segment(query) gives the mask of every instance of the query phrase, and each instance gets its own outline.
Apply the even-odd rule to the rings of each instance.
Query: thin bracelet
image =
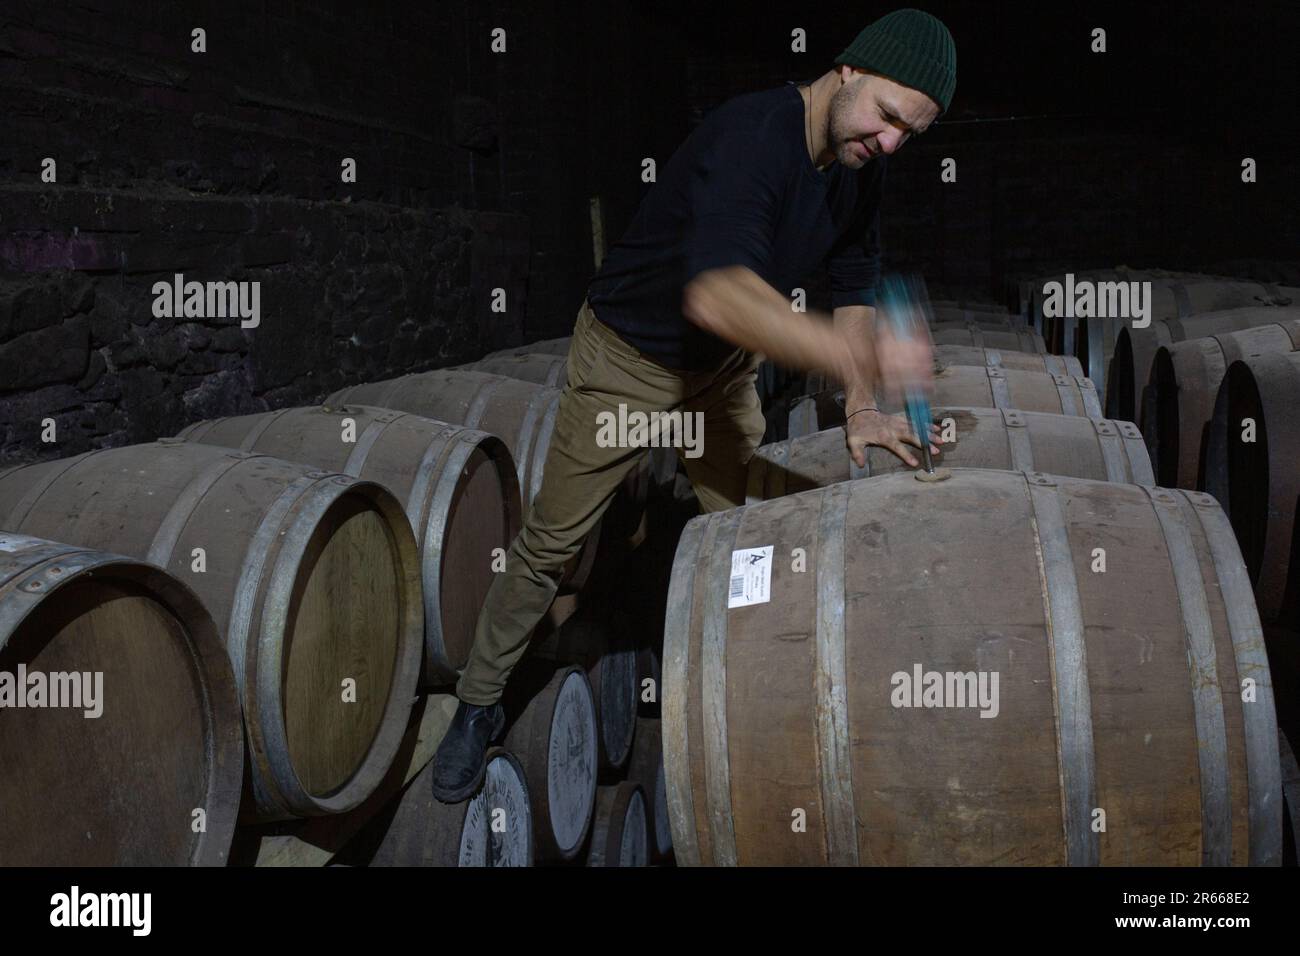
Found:
[[[846,421],[853,416],[863,411],[879,411],[879,408],[874,406],[868,406],[870,407],[865,407],[854,412],[847,416],[846,417]]]

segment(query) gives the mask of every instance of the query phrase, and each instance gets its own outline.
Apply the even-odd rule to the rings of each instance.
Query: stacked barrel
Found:
[[[506,747],[494,750],[483,789],[458,807],[432,806],[428,763],[456,708],[450,691],[467,659],[482,602],[541,480],[560,390],[551,385],[470,370],[443,370],[350,388],[321,404],[193,423],[174,438],[0,469],[0,690],[15,699],[0,729],[0,753],[9,783],[0,790],[0,864],[223,864],[263,855],[246,847],[327,828],[369,839],[374,864],[516,865],[579,859],[590,842],[593,820],[611,820],[597,789],[599,774],[628,764],[637,720],[636,653],[596,627],[552,625],[552,639],[530,666],[536,681],[510,698]],[[618,529],[629,538],[640,524],[651,477],[647,463],[625,485]],[[594,544],[565,571],[564,590],[580,595],[596,562]]]
[[[1153,282],[1152,324],[1066,316],[1047,304],[1048,276],[1017,290],[1022,313],[979,302],[934,303],[935,421],[944,437],[932,476],[873,446],[860,466],[847,455],[840,383],[768,367],[759,376],[771,438],[751,458],[746,506],[701,517],[671,448],[646,454],[562,577],[561,596],[506,686],[507,727],[477,793],[456,806],[432,799],[430,761],[457,708],[453,685],[465,665],[484,598],[541,485],[567,366],[568,338],[493,354],[473,363],[346,387],[316,405],[203,421],[154,442],[0,469],[0,673],[61,674],[81,707],[13,709],[0,727],[0,863],[216,864],[273,858],[378,866],[894,864],[1267,865],[1283,861],[1283,808],[1300,790],[1284,736],[1300,740],[1300,555],[1295,528],[1300,452],[1288,416],[1300,400],[1300,307],[1281,286],[1122,268],[1088,278]]]
[[[1296,576],[1290,568],[1300,453],[1286,420],[1287,399],[1300,400],[1300,332],[1285,289],[1145,272],[1158,286],[1151,330],[1096,319],[1069,324],[1042,307],[1044,281],[1024,290],[1025,315],[978,302],[934,307],[935,387],[932,415],[944,438],[935,475],[911,469],[884,448],[869,448],[861,466],[845,450],[843,391],[813,375],[789,412],[788,438],[761,446],[751,461],[746,507],[694,518],[684,528],[672,568],[661,657],[666,795],[677,862],[696,865],[869,864],[1275,865],[1281,862],[1283,789],[1278,725],[1295,705],[1295,638],[1275,639],[1295,624]],[[1116,399],[1131,377],[1149,409]]]

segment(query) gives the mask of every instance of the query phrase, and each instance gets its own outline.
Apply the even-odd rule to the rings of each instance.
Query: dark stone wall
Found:
[[[126,191],[71,188],[49,195],[32,188],[5,190],[5,219],[11,230],[0,242],[0,260],[23,271],[0,278],[0,456],[21,460],[23,451],[41,450],[54,457],[171,434],[195,420],[313,402],[345,384],[382,378],[481,352],[481,342],[470,301],[474,217],[460,211],[398,209],[374,203],[317,203],[278,198],[196,197],[179,190]],[[176,271],[190,280],[259,281],[260,321],[256,328],[242,328],[239,318],[155,318],[153,283],[170,280]],[[43,445],[39,436],[47,417],[56,422],[57,443]]]
[[[0,460],[55,457],[172,434],[193,420],[311,402],[343,385],[458,362],[523,339],[528,311],[531,195],[523,190],[510,202],[497,109],[498,83],[488,49],[490,13],[468,4],[397,4],[388,9],[324,2],[183,4],[134,2],[8,3],[0,12],[0,97],[5,102],[0,152]],[[235,319],[155,318],[152,285],[177,273],[190,280],[260,282],[261,324],[244,330]],[[207,53],[191,51],[192,28],[206,29]],[[356,183],[341,181],[342,158],[356,159]],[[492,312],[490,291],[505,288],[507,312]],[[57,161],[57,182],[40,179],[45,156]],[[46,419],[55,421],[57,442],[40,441]],[[506,19],[517,50],[528,34]],[[522,53],[504,60],[521,71],[529,67]]]

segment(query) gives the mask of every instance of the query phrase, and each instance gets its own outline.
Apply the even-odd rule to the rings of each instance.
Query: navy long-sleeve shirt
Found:
[[[714,109],[679,147],[643,199],[626,233],[613,245],[589,284],[588,300],[597,318],[641,351],[671,369],[699,370],[718,365],[736,346],[696,326],[681,313],[683,287],[705,269],[743,264],[787,297],[824,261],[829,272],[832,307],[873,304],[880,271],[879,208],[887,156],[879,155],[855,171],[833,161],[823,173],[812,164],[805,143],[805,111],[798,87],[793,84],[736,97]]]

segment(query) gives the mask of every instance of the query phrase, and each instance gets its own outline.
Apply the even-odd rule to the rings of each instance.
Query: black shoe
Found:
[[[460,701],[450,726],[439,746],[433,761],[432,788],[435,797],[443,803],[458,803],[470,797],[482,783],[486,767],[486,752],[491,742],[501,733],[505,723],[504,710],[499,703],[488,706],[475,705]]]

